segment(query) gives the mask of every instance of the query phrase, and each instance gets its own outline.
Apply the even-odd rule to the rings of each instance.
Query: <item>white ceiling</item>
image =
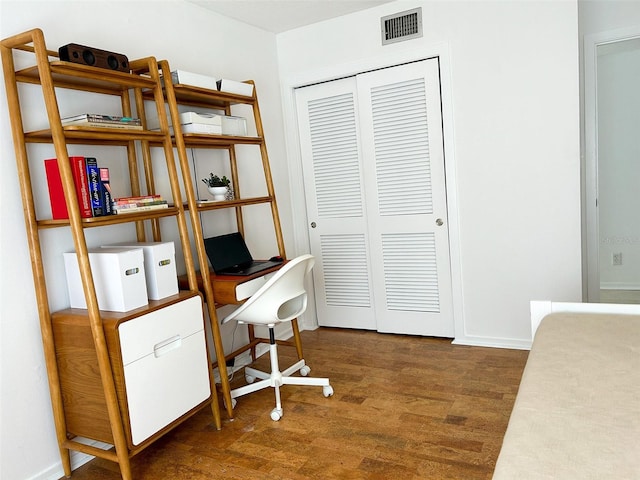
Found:
[[[185,0],[215,12],[273,33],[278,33],[370,8],[389,2],[394,0]]]

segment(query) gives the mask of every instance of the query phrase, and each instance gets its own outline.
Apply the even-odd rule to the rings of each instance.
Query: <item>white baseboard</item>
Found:
[[[458,345],[477,346],[481,347],[526,350],[530,350],[532,342],[530,340],[503,338],[481,337],[466,336],[464,337],[456,337],[451,344]]]
[[[640,284],[635,283],[615,282],[603,282],[599,285],[601,290],[640,290]]]
[[[47,469],[30,478],[29,480],[57,480],[65,476],[61,460]],[[75,450],[70,452],[70,459],[72,471],[76,469],[95,458],[94,456],[90,455]],[[106,450],[110,449],[114,446],[98,441],[80,438],[74,439],[81,442],[81,443]]]
[[[64,473],[61,462],[59,462],[29,478],[28,480],[57,480],[64,477]]]

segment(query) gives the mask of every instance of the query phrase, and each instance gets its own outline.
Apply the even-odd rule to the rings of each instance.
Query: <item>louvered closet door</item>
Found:
[[[452,309],[450,261],[447,221],[441,108],[438,61],[432,59],[360,75],[357,80],[360,111],[361,140],[367,203],[367,211],[377,330],[382,332],[454,337]]]
[[[319,325],[376,330],[376,322],[374,312],[365,202],[359,141],[356,87],[355,77],[340,80],[296,90],[308,217],[311,248],[311,252],[316,258],[313,275]]]
[[[362,74],[355,77],[304,88],[297,91],[298,110],[312,253],[318,258],[314,275],[319,325],[374,329],[383,332],[452,337],[454,333],[452,309],[438,64],[434,59]]]

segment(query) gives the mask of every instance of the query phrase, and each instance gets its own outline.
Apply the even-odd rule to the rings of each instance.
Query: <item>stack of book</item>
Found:
[[[114,214],[120,214],[133,213],[152,210],[168,208],[168,202],[163,199],[161,195],[146,195],[142,196],[123,197],[115,199],[112,204],[112,209]]]
[[[81,218],[89,218],[112,214],[112,201],[108,168],[99,167],[95,157],[70,156],[69,160],[74,182]],[[69,216],[66,203],[57,159],[53,158],[44,160],[45,170],[51,205],[53,219],[68,219]]]
[[[139,118],[135,118],[97,114],[81,114],[76,116],[66,117],[60,120],[63,126],[73,126],[107,128],[141,130],[143,129],[141,121]]]

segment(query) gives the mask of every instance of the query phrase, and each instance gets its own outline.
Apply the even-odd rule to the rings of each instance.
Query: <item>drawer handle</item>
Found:
[[[160,267],[167,266],[171,264],[171,260],[169,259],[163,259],[158,262],[158,264]]]
[[[154,352],[154,356],[157,358],[168,353],[173,350],[181,347],[181,335],[176,335],[168,339],[158,343],[153,348]]]

